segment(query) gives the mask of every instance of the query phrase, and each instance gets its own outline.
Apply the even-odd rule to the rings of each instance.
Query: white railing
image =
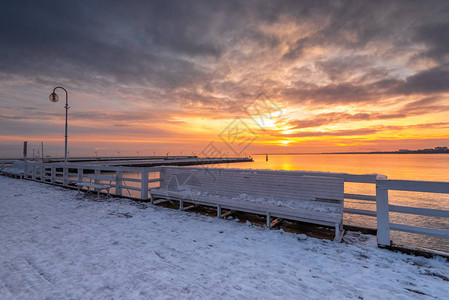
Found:
[[[336,177],[344,179],[346,191],[346,183],[359,183],[371,185],[376,188],[376,194],[372,195],[348,193],[344,194],[345,199],[352,199],[376,204],[376,210],[365,210],[345,207],[344,212],[350,214],[363,215],[377,218],[377,229],[378,245],[383,246],[390,246],[390,230],[392,230],[449,238],[449,231],[440,229],[420,227],[390,222],[390,212],[435,217],[449,218],[449,211],[443,210],[393,205],[389,204],[388,190],[415,192],[438,193],[449,194],[449,182],[439,182],[396,180],[388,180],[386,176],[377,174],[359,175],[340,173],[300,171],[286,171],[278,170],[278,174],[318,176]],[[143,200],[150,200],[149,190],[163,184],[165,170],[169,167],[113,167],[91,165],[52,163],[35,163],[29,162],[25,171],[25,178],[52,184],[75,188],[76,183],[80,182],[84,174],[93,173],[97,174],[108,173],[114,173],[116,180],[111,184],[114,189],[110,191],[112,195],[128,197]],[[168,168],[182,168],[187,172],[191,170],[201,170],[214,176],[214,172],[222,172],[243,171],[272,174],[273,170],[264,170],[197,167],[170,167]],[[123,194],[123,190],[128,190],[128,195]],[[138,177],[130,177],[131,173]]]
[[[1,160],[0,163],[0,171],[4,169],[5,168],[10,167],[12,165],[12,161],[10,160]]]
[[[76,164],[50,163],[27,163],[25,170],[24,178],[51,184],[64,186],[70,188],[76,188],[76,184],[84,180],[86,174],[94,174],[99,175],[112,173],[114,180],[109,184],[112,188],[111,195],[130,197],[136,199],[149,200],[149,187],[158,187],[154,183],[161,180],[152,178],[153,177],[160,177],[158,169],[152,168],[120,167],[114,167]],[[128,191],[127,196],[124,192],[124,189]],[[150,174],[157,174],[154,176],[150,176]]]
[[[389,205],[388,190],[415,192],[434,193],[438,193],[449,194],[449,182],[414,181],[408,180],[396,180],[378,179],[376,183],[377,218],[378,228],[377,234],[378,238],[378,244],[384,246],[390,246],[390,230],[394,230],[399,231],[440,237],[445,238],[449,238],[449,230],[413,226],[402,224],[391,223],[390,220],[389,212],[418,215],[423,216],[449,218],[449,211],[436,209],[420,208],[407,206]]]

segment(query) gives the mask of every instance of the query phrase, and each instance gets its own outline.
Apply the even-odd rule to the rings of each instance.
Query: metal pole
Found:
[[[66,90],[64,89],[66,93],[66,103],[65,107],[66,111],[65,122],[65,165],[67,162],[67,142],[68,134],[67,136],[68,124],[68,94]]]
[[[66,94],[66,102],[65,107],[66,111],[65,122],[65,151],[64,162],[67,163],[67,153],[68,153],[67,149],[67,145],[68,133],[67,135],[68,127],[68,108],[69,110],[68,101],[68,93],[66,89],[60,86],[54,88],[53,92],[54,94],[57,88],[64,90]]]

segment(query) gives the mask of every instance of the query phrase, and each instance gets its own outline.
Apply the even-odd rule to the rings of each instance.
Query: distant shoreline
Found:
[[[435,150],[432,152],[424,150],[412,150],[408,151],[387,151],[365,152],[327,152],[305,153],[255,153],[250,155],[342,155],[347,154],[345,155],[362,154],[449,154],[449,150],[447,151],[439,151]],[[155,157],[137,156],[129,156],[127,157],[117,157],[116,160],[144,160],[149,159]],[[0,158],[0,160],[23,160],[23,157],[15,157],[17,158],[9,157],[3,157],[5,158]],[[89,159],[93,159],[95,157],[74,157],[69,160]],[[163,158],[167,156],[157,156],[159,158]],[[115,158],[113,157],[101,157],[104,158]],[[100,160],[102,158],[97,158]]]
[[[388,152],[389,151],[381,152],[333,152],[313,153],[262,153],[252,154],[255,155],[306,155],[331,155],[340,154],[338,155],[347,154],[402,154],[449,154],[449,152],[422,152],[418,150],[417,151],[403,152],[394,151]]]

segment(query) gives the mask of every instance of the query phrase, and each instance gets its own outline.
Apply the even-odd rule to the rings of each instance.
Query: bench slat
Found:
[[[302,197],[306,199],[313,198],[317,198],[338,199],[343,201],[343,197],[340,192],[343,188],[340,182],[340,186],[334,182],[336,178],[328,178],[325,183],[321,177],[301,177],[300,181],[297,177],[292,180],[284,179],[283,176],[276,176],[267,181],[262,179],[267,175],[259,176],[250,180],[244,178],[240,175],[249,176],[246,174],[229,174],[223,173],[213,178],[202,172],[193,175],[186,173],[182,170],[175,170],[178,172],[170,172],[171,170],[166,172],[166,179],[163,186],[169,189],[175,189],[181,185],[186,184],[205,190],[212,194],[228,194],[234,196],[244,193],[265,197],[275,196],[279,199],[288,199]],[[315,182],[319,178],[320,183]],[[281,180],[283,182],[272,182]],[[299,195],[298,190],[302,190]],[[324,190],[323,185],[327,187]]]

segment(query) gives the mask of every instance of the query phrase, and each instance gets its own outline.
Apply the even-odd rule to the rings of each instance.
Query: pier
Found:
[[[364,175],[356,174],[321,172],[299,171],[277,171],[246,169],[238,169],[203,167],[180,167],[190,164],[203,164],[251,161],[247,158],[181,158],[183,159],[162,160],[136,161],[131,160],[98,162],[94,161],[65,163],[50,163],[28,162],[25,166],[23,177],[27,179],[74,189],[78,184],[84,180],[85,174],[107,175],[111,180],[107,183],[112,188],[107,192],[114,196],[131,198],[142,201],[149,201],[151,197],[151,189],[163,186],[165,168],[181,168],[186,176],[193,175],[199,171],[211,176],[225,172],[246,173],[249,178],[254,174],[277,173],[280,177],[286,174],[290,176],[313,176],[334,177],[343,179],[344,184],[349,183],[367,184],[375,188],[375,195],[355,194],[344,191],[344,199],[354,199],[377,205],[375,210],[359,209],[344,207],[344,214],[368,216],[376,218],[377,228],[373,229],[376,233],[379,246],[384,247],[392,247],[390,239],[390,231],[400,231],[449,239],[449,231],[441,228],[430,228],[393,223],[389,214],[395,213],[419,216],[449,218],[449,211],[436,209],[415,207],[407,205],[392,205],[389,201],[388,191],[397,191],[426,193],[449,194],[449,182],[441,182],[406,180],[389,180],[386,176],[378,174],[370,174]],[[11,162],[0,162],[4,169]],[[363,230],[372,232],[373,228],[359,228]],[[345,224],[345,228],[349,229],[352,227]],[[232,185],[227,188],[232,189]]]
[[[118,160],[114,159],[94,161],[74,161],[73,163],[92,164],[96,165],[111,166],[142,167],[171,166],[185,166],[200,165],[221,164],[234,163],[247,162],[251,162],[254,160],[252,158],[242,157],[232,157],[210,158],[199,158],[195,156],[190,157],[175,157],[155,159],[154,158],[146,159],[126,159]]]

